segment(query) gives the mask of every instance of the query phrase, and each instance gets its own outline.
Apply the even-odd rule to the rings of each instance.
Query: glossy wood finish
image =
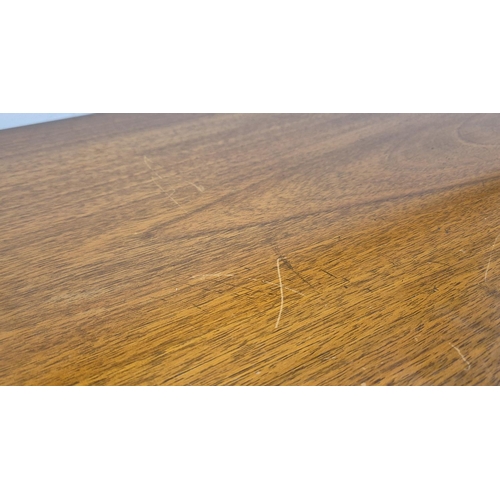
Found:
[[[500,371],[500,117],[496,115],[95,115],[0,132],[0,230],[0,383],[5,384],[63,384],[276,385],[499,384]]]

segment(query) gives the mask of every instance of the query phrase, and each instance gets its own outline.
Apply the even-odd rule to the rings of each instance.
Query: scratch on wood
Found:
[[[152,180],[155,185],[164,193],[165,193],[170,200],[174,203],[186,214],[188,214],[187,213],[179,203],[174,199],[172,195],[175,193],[175,189],[174,189],[169,193],[164,190],[156,181],[152,176]]]
[[[211,274],[195,275],[190,278],[195,279],[197,278],[201,279],[209,278],[222,277],[232,277],[235,275],[231,274],[218,273],[215,273]]]
[[[467,360],[463,355],[459,349],[450,342],[450,344],[458,353],[462,359],[468,366],[467,370],[470,370],[471,365],[470,364]]]
[[[183,209],[181,205],[170,195],[169,197],[171,201],[173,201],[186,215],[187,213],[187,211]]]
[[[151,160],[146,156],[143,157],[145,165],[152,171],[154,172],[154,170],[150,164]]]
[[[154,184],[163,192],[169,196],[170,196],[170,193],[167,193],[156,181],[153,177],[151,179]]]
[[[297,276],[305,283],[318,295],[320,295],[319,293],[311,283],[305,278],[304,278],[302,274],[296,270],[295,270],[291,264],[285,257],[281,256],[281,257],[285,265]]]
[[[500,236],[500,234],[499,233],[495,239],[490,251],[490,254],[487,266],[485,273],[484,281],[486,281],[489,269],[490,266],[493,253],[493,251],[495,247],[497,241]]]
[[[152,161],[146,156],[144,156],[144,162],[149,169],[150,169],[152,173],[161,179],[165,179],[153,168],[152,163]],[[202,185],[197,185],[196,183],[187,181],[183,178],[178,175],[179,178],[184,182],[194,187],[198,192],[202,193],[206,190],[205,189]]]
[[[200,186],[197,185],[193,182],[187,182],[194,187],[200,192],[204,192],[205,190],[205,188],[204,187],[200,185]]]
[[[323,269],[320,269],[321,271],[332,277],[336,277],[336,276],[327,271]]]
[[[196,275],[191,276],[191,279],[204,279],[208,278],[227,277],[231,277],[238,276],[237,274],[219,273],[212,273],[208,274],[204,274]],[[251,281],[260,282],[271,285],[276,287],[280,287],[280,284],[261,279],[249,278],[248,277],[244,278]],[[282,285],[283,290],[287,290],[306,298],[306,295],[294,289]]]
[[[279,314],[276,322],[275,329],[277,329],[278,328],[282,313],[284,301],[284,295],[282,282],[280,270],[280,261],[281,257],[277,257],[277,269],[279,281],[281,298]]]
[[[283,255],[280,250],[279,246],[272,236],[271,238],[272,248],[275,253],[291,271],[309,287],[313,290],[315,294],[320,295],[318,291],[315,288],[307,279],[303,277],[301,273],[294,269],[290,262]]]
[[[262,283],[271,285],[276,287],[280,287],[280,284],[272,282],[265,280],[260,280],[253,278],[247,278],[245,279],[257,282],[261,281]],[[294,289],[288,288],[290,287],[283,286],[283,290],[287,290],[305,297],[306,295]]]
[[[144,162],[146,165],[151,171],[152,172],[151,177],[152,182],[164,193],[165,193],[170,200],[174,203],[186,214],[187,214],[186,210],[180,205],[178,201],[173,198],[173,194],[174,194],[176,190],[174,187],[171,192],[168,192],[163,189],[158,183],[155,179],[154,176],[155,176],[160,179],[164,180],[162,176],[155,171],[150,164],[150,160],[145,155],[144,157]]]

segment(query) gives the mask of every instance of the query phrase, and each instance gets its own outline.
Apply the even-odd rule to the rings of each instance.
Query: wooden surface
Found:
[[[500,380],[500,121],[499,115],[94,115],[0,132],[0,384],[46,384],[359,385],[498,384]]]

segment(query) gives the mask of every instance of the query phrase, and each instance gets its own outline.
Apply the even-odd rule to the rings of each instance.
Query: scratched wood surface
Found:
[[[498,385],[500,376],[500,115],[241,115],[94,115],[0,132],[0,383],[6,385],[191,385]]]

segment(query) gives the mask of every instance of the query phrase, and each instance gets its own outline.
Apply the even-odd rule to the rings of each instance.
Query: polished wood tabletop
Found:
[[[500,115],[265,115],[134,115],[94,115],[0,131],[0,384],[14,385],[497,385],[500,381]]]

